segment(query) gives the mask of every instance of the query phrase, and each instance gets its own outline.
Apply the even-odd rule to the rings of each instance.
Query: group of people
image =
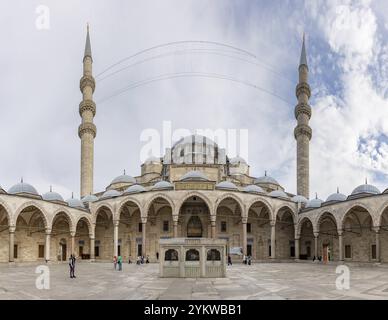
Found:
[[[138,265],[146,263],[148,264],[149,262],[149,256],[147,255],[146,257],[142,256],[138,256],[137,259],[136,264]]]
[[[252,257],[250,255],[246,256],[244,254],[243,259],[243,263],[247,265],[251,265],[252,263]]]
[[[119,268],[118,269],[120,271],[122,271],[122,258],[120,254],[118,257],[116,256],[115,255],[113,261],[114,265],[114,269],[117,270],[117,266],[117,264]]]

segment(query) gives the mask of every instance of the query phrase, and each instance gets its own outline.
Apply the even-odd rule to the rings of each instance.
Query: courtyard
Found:
[[[120,300],[125,299],[133,300],[138,299],[166,299],[177,300],[182,299],[195,300],[199,299],[212,300],[244,299],[253,300],[314,299],[388,299],[388,266],[362,265],[349,266],[350,272],[350,290],[336,290],[336,279],[340,275],[336,273],[336,265],[330,265],[307,263],[258,263],[250,266],[239,264],[227,267],[227,278],[200,279],[158,278],[159,264],[140,265],[132,264],[123,264],[122,272],[113,270],[113,264],[107,263],[81,263],[76,264],[76,279],[69,279],[67,264],[50,264],[50,290],[38,290],[35,284],[38,274],[34,273],[38,264],[24,265],[0,265],[0,299],[30,300],[39,299],[81,300],[108,299]]]

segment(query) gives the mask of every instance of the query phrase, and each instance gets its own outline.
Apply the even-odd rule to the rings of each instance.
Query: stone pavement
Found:
[[[259,263],[248,266],[241,264],[235,264],[227,269],[227,278],[198,279],[158,278],[159,264],[151,264],[138,266],[134,264],[123,264],[123,272],[113,271],[113,265],[109,263],[89,263],[83,262],[77,264],[76,271],[77,279],[69,279],[67,264],[50,264],[50,290],[37,290],[35,283],[38,276],[35,272],[36,264],[26,265],[12,265],[4,264],[0,265],[0,299],[141,299],[207,299],[225,300],[230,299],[256,299],[260,300],[277,299],[388,299],[388,268],[380,266],[350,266],[350,290],[337,290],[335,283],[337,277],[335,265],[328,265],[308,263]]]

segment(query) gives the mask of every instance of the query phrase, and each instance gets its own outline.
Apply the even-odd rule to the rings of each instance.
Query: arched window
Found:
[[[165,259],[163,260],[168,261],[178,261],[178,254],[177,250],[173,249],[170,249],[165,252]]]
[[[202,224],[200,218],[197,216],[191,216],[188,222],[187,227],[187,237],[202,237]]]
[[[199,261],[199,251],[194,249],[189,249],[191,250],[186,251],[186,261]]]
[[[207,261],[220,261],[221,259],[220,251],[216,249],[210,249],[209,251],[208,249],[207,256]]]

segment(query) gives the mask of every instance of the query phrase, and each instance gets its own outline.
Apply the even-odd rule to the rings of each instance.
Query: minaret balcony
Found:
[[[94,76],[86,75],[80,79],[80,88],[81,92],[83,92],[85,87],[88,86],[92,88],[92,92],[94,93],[95,89],[95,79],[92,77]]]
[[[296,88],[296,96],[298,97],[302,94],[306,94],[308,98],[308,100],[311,96],[311,92],[309,84],[305,82],[301,82],[303,83],[299,83]]]

